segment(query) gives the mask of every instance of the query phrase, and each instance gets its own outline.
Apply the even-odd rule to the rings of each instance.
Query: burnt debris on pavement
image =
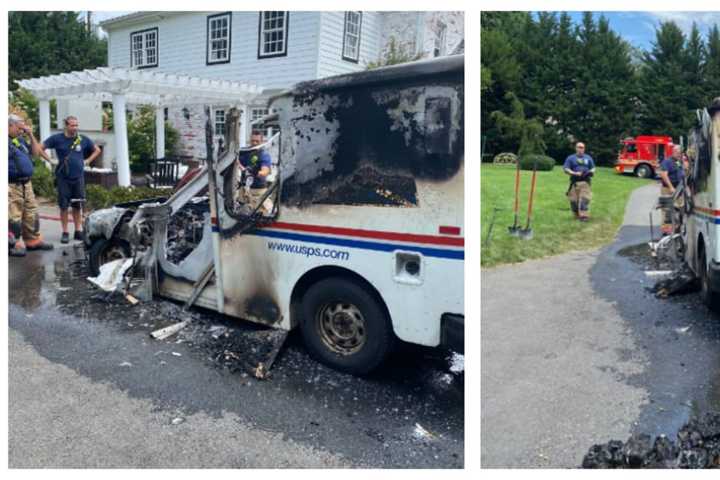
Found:
[[[620,250],[618,254],[629,259],[643,268],[647,277],[656,281],[648,290],[659,298],[666,298],[670,296],[687,294],[699,291],[699,283],[697,278],[687,265],[683,262],[679,262],[674,256],[662,252],[662,246],[659,250],[656,245],[643,243],[636,245],[631,245]]]
[[[710,412],[691,420],[677,432],[675,441],[661,435],[653,439],[649,434],[634,434],[625,442],[615,440],[602,444],[592,445],[582,462],[582,468],[601,469],[647,468],[661,469],[676,468],[702,469],[707,468],[720,468],[720,412]]]

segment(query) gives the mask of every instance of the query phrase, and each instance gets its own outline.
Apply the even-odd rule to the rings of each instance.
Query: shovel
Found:
[[[517,163],[515,183],[515,190],[514,213],[514,224],[508,228],[509,234],[516,237],[519,236],[519,231],[521,230],[518,224],[519,204],[519,198],[520,176],[520,163],[518,158]]]
[[[531,183],[531,187],[528,204],[527,222],[525,228],[518,231],[518,235],[521,239],[528,240],[533,238],[533,231],[531,227],[532,210],[534,194],[535,190],[536,183],[537,163],[534,163],[532,176]]]

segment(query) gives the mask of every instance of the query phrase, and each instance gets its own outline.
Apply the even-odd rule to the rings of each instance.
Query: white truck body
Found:
[[[700,279],[708,301],[720,295],[720,97],[710,107],[698,112],[698,125],[690,134],[688,152],[691,167],[687,177],[688,201],[683,236],[685,247],[685,259],[690,268]]]

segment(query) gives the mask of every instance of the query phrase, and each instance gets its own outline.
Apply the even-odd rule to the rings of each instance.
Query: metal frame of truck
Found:
[[[142,244],[142,225],[152,223],[152,247],[145,250],[146,280],[153,294],[191,303],[229,315],[286,330],[299,327],[312,355],[338,369],[363,375],[378,366],[391,350],[396,339],[428,346],[446,345],[458,351],[464,351],[464,108],[464,56],[453,56],[302,83],[270,100],[280,130],[267,144],[277,144],[277,176],[271,192],[275,207],[269,216],[239,215],[229,207],[236,173],[237,142],[229,138],[227,151],[216,160],[211,152],[201,173],[164,202],[149,202],[132,209],[110,209],[90,215],[87,224],[88,249],[97,239]],[[201,244],[178,265],[166,259],[166,230],[169,218],[207,186],[210,207]]]

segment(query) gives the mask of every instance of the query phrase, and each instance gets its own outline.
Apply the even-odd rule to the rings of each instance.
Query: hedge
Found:
[[[535,154],[530,155],[526,155],[520,158],[520,168],[523,170],[533,170],[535,163],[537,166],[537,170],[542,171],[549,171],[553,170],[556,162],[553,158],[543,155]]]
[[[169,190],[155,189],[147,187],[115,187],[108,189],[98,185],[86,185],[86,202],[85,209],[89,211],[103,208],[107,208],[115,204],[149,198],[167,196]],[[54,175],[48,167],[41,160],[36,160],[34,173],[32,179],[34,193],[38,196],[50,200],[55,201],[57,197],[57,193],[54,183]]]

